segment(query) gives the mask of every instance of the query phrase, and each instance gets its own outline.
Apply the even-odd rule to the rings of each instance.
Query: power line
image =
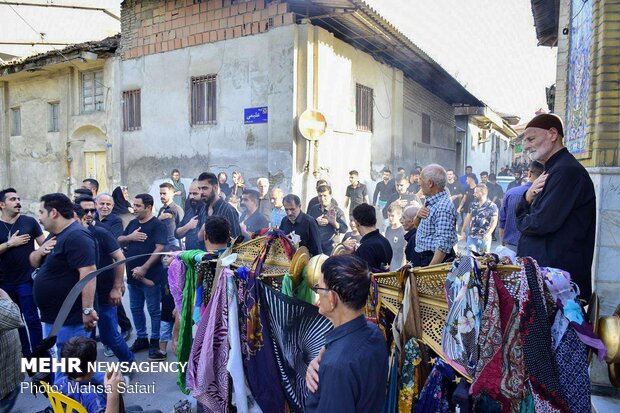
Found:
[[[1,4],[8,5],[15,14],[34,32],[39,36],[41,40],[40,44],[49,46],[57,53],[67,62],[76,68],[80,71],[83,70],[69,59],[58,49],[53,46],[54,43],[47,42],[44,38],[44,33],[38,31],[7,1],[3,0]],[[112,89],[94,78],[94,82],[106,89],[107,93]]]

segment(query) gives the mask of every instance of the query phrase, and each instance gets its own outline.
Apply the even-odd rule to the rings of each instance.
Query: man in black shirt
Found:
[[[347,227],[343,211],[340,208],[332,206],[332,189],[327,184],[319,187],[317,191],[320,204],[313,207],[308,213],[311,217],[315,218],[318,225],[321,241],[322,252],[328,256],[332,253],[334,242],[337,238],[338,234],[343,234],[347,232]]]
[[[227,219],[231,227],[231,234],[233,238],[242,236],[241,229],[239,223],[239,215],[235,209],[223,199],[219,195],[219,183],[217,178],[213,173],[203,172],[198,179],[198,189],[204,204],[200,213],[198,225],[200,229],[198,233],[198,240],[204,239],[204,223],[207,216],[222,216]]]
[[[301,246],[307,247],[311,256],[321,254],[322,250],[318,225],[315,219],[301,211],[301,200],[297,195],[289,194],[283,198],[283,203],[287,216],[283,218],[279,228],[296,242]]]
[[[460,204],[460,202],[463,196],[463,189],[460,183],[456,180],[456,176],[454,170],[450,169],[446,171],[447,175],[447,182],[446,187],[450,194],[450,198],[454,206],[455,210],[457,210]]]
[[[353,211],[353,217],[356,223],[359,232],[362,236],[359,247],[355,248],[355,255],[365,260],[368,264],[372,272],[383,272],[388,271],[393,255],[392,249],[388,240],[382,236],[376,226],[376,213],[373,206],[366,204],[360,204]],[[352,244],[345,244],[345,247],[350,250]]]
[[[119,265],[115,269],[106,271],[97,275],[96,290],[96,298],[95,307],[99,316],[98,324],[101,341],[105,347],[104,355],[109,356],[115,355],[122,362],[132,362],[135,358],[128,347],[123,337],[118,330],[117,306],[121,304],[122,296],[125,290],[124,279],[125,265]],[[94,223],[94,200],[80,198],[74,208],[78,222],[92,234],[96,242],[97,248],[97,267],[101,268],[125,259],[124,255],[117,241],[107,228]]]
[[[179,243],[175,236],[175,232],[177,227],[184,216],[184,211],[179,205],[174,202],[174,186],[166,181],[160,185],[160,199],[163,205],[160,209],[157,218],[165,225],[167,232],[167,244],[179,246]]]
[[[316,183],[317,196],[314,197],[309,201],[306,209],[306,213],[310,213],[309,212],[315,205],[319,205],[320,203],[318,195],[318,188],[321,186],[330,184],[327,181],[323,179],[319,179]],[[332,206],[337,207],[338,207],[338,204],[336,200],[332,197]]]
[[[368,323],[362,311],[366,304],[370,285],[369,268],[363,260],[349,255],[329,257],[322,266],[318,282],[314,289],[318,296],[317,304],[319,313],[331,321],[335,328],[325,335],[325,347],[311,363],[307,370],[306,377],[307,386],[310,392],[306,401],[305,412],[334,413],[350,412],[363,413],[375,413],[381,410],[385,396],[388,372],[388,356],[383,335],[376,325]]]
[[[159,255],[152,255],[127,262],[127,281],[130,297],[130,306],[137,334],[137,338],[131,348],[134,353],[149,348],[149,360],[164,360],[167,356],[159,351],[161,306],[161,260]],[[129,223],[123,234],[118,240],[119,244],[124,247],[128,258],[140,255],[161,252],[167,242],[167,230],[163,223],[152,215],[154,201],[152,196],[148,194],[140,194],[135,196],[133,203],[134,213],[136,218]],[[145,301],[151,320],[151,338],[149,343],[146,327],[146,320],[144,312]],[[143,282],[143,279],[150,280],[153,285],[148,285]]]
[[[464,191],[464,195],[457,209],[457,213],[463,214],[463,220],[469,211],[472,203],[475,201],[474,196],[474,190],[476,186],[477,178],[475,174],[471,173],[466,175],[466,183],[467,185]]]
[[[104,193],[99,193],[96,200],[97,214],[95,218],[96,225],[102,226],[109,230],[116,240],[122,235],[124,228],[123,222],[119,215],[113,212],[115,205],[114,199],[110,194]],[[121,333],[124,339],[128,340],[132,330],[132,326],[131,322],[127,316],[123,305],[121,302],[117,307],[117,311],[118,323],[121,329]]]
[[[515,187],[517,187],[521,185],[522,173],[520,170],[515,170],[514,175],[514,181],[510,182],[508,185],[507,190],[509,190]]]
[[[536,179],[524,195],[516,209],[517,227],[522,234],[518,246],[518,256],[532,256],[540,266],[560,268],[570,273],[572,279],[579,287],[581,299],[589,300],[592,292],[591,269],[594,251],[596,222],[596,198],[593,183],[587,171],[563,145],[563,124],[558,116],[550,114],[542,114],[537,116],[528,123],[524,133],[524,151],[530,155],[531,159],[543,163],[546,171]]]
[[[383,175],[382,180],[376,184],[375,190],[373,196],[373,205],[376,205],[379,209],[383,209],[392,196],[396,191],[395,185],[391,179],[391,171],[388,169],[383,169]]]
[[[203,205],[198,187],[198,180],[191,183],[189,190],[189,195],[183,219],[179,224],[176,230],[176,237],[179,239],[185,238],[185,250],[194,250],[199,249],[204,250],[204,243],[198,240],[198,214]]]
[[[349,214],[353,213],[352,212],[358,205],[369,202],[367,190],[365,185],[359,182],[359,174],[357,170],[353,170],[349,172],[349,177],[350,185],[346,187],[345,202],[344,208],[349,208]]]
[[[99,224],[105,226],[112,234],[116,238],[123,234],[123,225],[122,220],[119,216],[112,212],[114,207],[114,201],[111,195],[106,193],[102,193],[97,196],[96,202],[97,214],[94,220]]]
[[[43,243],[45,238],[38,223],[34,218],[21,214],[21,199],[14,188],[8,188],[0,191],[0,210],[2,214],[0,221],[0,288],[6,291],[13,301],[18,305],[26,323],[27,329],[23,326],[18,329],[24,357],[28,357],[42,339],[42,329],[38,311],[32,296],[32,268],[29,261],[29,256],[34,250],[34,240],[40,247]]]
[[[64,301],[70,291],[78,281],[96,269],[96,244],[92,235],[74,220],[73,203],[65,194],[54,193],[42,196],[39,211],[39,221],[50,234],[41,247],[30,254],[30,263],[35,268],[39,268],[33,288],[35,302],[39,308],[44,326],[44,336],[48,336]],[[73,336],[87,336],[86,331],[94,328],[97,324],[98,316],[94,308],[96,280],[91,280],[82,290],[81,297],[76,300],[57,336],[57,346],[59,355],[64,343]]]
[[[259,198],[259,192],[251,189],[244,189],[242,194],[241,203],[241,209],[244,211],[240,218],[240,225],[242,232],[247,239],[250,239],[259,234],[261,230],[269,227],[269,222],[262,214],[258,208]]]
[[[420,190],[419,177],[420,179],[420,171],[416,169],[415,169],[410,172],[409,179],[409,184],[408,192],[412,194],[417,194]]]

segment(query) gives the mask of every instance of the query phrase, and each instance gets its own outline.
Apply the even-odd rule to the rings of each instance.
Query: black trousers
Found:
[[[419,252],[420,260],[420,266],[425,267],[429,265],[432,260],[433,257],[435,252],[433,251],[424,251],[420,253]],[[453,261],[456,257],[456,255],[454,249],[451,249],[450,253],[446,255],[443,261],[441,262],[446,262]]]

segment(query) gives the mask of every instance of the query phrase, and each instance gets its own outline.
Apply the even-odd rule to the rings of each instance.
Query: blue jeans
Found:
[[[468,235],[467,238],[467,249],[475,251],[479,253],[486,252],[491,252],[491,239],[487,240],[474,238]]]
[[[141,284],[128,284],[129,295],[130,299],[130,307],[137,334],[137,338],[148,338],[146,327],[146,317],[144,311],[144,307],[145,301],[151,320],[151,339],[155,340],[159,340],[160,334],[161,304],[161,286],[157,284],[151,287]]]
[[[117,306],[104,304],[106,305],[99,304],[97,310],[99,318],[98,325],[101,341],[105,345],[111,348],[118,359],[122,362],[129,362],[134,360],[135,358],[132,352],[131,352],[122,336],[118,330]]]
[[[18,396],[21,392],[21,388],[19,384],[18,384],[13,391],[8,394],[2,399],[0,401],[0,413],[10,413],[15,404]]]
[[[32,281],[15,285],[1,285],[0,288],[6,291],[11,298],[19,307],[25,320],[26,326],[19,328],[19,333],[22,350],[24,357],[29,357],[33,351],[42,340],[43,334],[40,320],[38,310],[34,302],[32,292]]]
[[[161,332],[160,341],[163,342],[167,342],[171,341],[174,323],[175,322],[161,321]]]

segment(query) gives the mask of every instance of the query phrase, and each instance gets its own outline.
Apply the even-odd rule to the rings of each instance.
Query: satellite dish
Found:
[[[324,115],[317,111],[308,109],[301,114],[298,120],[298,125],[299,131],[304,138],[311,141],[316,141],[326,132],[327,123]]]

